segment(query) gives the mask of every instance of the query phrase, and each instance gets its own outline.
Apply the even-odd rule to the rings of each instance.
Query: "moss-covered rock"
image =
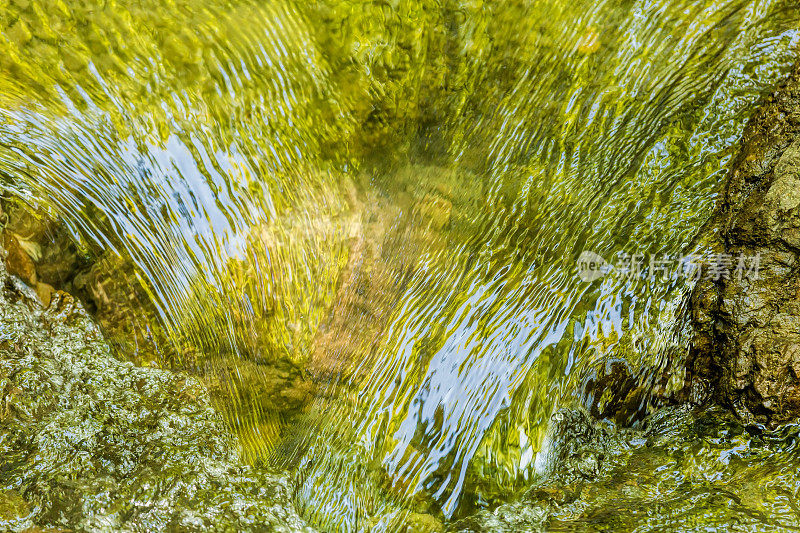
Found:
[[[747,420],[772,424],[795,421],[800,417],[800,238],[800,102],[800,70],[799,66],[790,77],[766,102],[751,119],[721,195],[715,217],[706,229],[713,236],[714,253],[691,297],[691,322],[695,332],[687,373],[687,390],[689,399],[700,402],[710,399],[727,404]]]
[[[684,406],[663,407],[646,417],[640,430],[623,429],[601,424],[573,411],[562,411],[551,433],[552,443],[562,442],[554,461],[522,496],[510,503],[506,503],[451,524],[448,530],[463,532],[570,531],[702,531],[707,530],[792,531],[800,524],[793,499],[800,477],[794,445],[798,429],[791,425],[772,432],[746,426],[721,407],[694,409]],[[594,462],[589,476],[585,475],[586,455],[602,459]]]
[[[110,249],[89,250],[48,213],[23,204],[19,198],[10,197],[3,200],[7,269],[33,288],[41,303],[47,308],[56,290],[64,290],[77,297],[99,326],[119,359],[142,365],[186,370],[203,379],[223,417],[248,445],[247,457],[263,457],[278,440],[284,421],[298,414],[313,397],[314,385],[306,373],[314,336],[328,309],[350,248],[352,213],[343,194],[326,202],[330,206],[336,205],[335,216],[323,216],[310,222],[287,213],[277,223],[252,226],[244,241],[245,253],[229,258],[219,284],[211,285],[199,278],[185,305],[166,321],[158,312],[153,288],[143,278],[133,259]],[[327,244],[319,249],[315,246],[321,241]]]
[[[0,328],[4,332],[0,352],[0,450],[4,462],[0,474],[0,517],[6,527],[19,530],[30,525],[92,531],[264,531],[310,531],[293,509],[288,481],[280,475],[242,465],[236,444],[230,437],[201,382],[184,374],[138,367],[115,358],[101,334],[76,300],[59,291],[45,310],[31,289],[0,266]],[[30,520],[18,525],[13,520]]]

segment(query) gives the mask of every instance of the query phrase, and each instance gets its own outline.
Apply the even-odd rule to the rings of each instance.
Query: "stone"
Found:
[[[30,506],[19,493],[13,490],[0,490],[0,528],[5,529],[18,529],[20,525],[23,525],[32,512]]]
[[[538,452],[535,463],[537,473],[546,478],[557,476],[562,479],[572,481],[591,479],[596,476],[602,462],[603,452],[603,444],[606,434],[604,427],[599,425],[588,413],[579,409],[560,409],[551,416],[541,450]]]
[[[3,213],[6,217],[6,221],[3,229],[16,235],[22,240],[32,242],[41,242],[45,241],[48,234],[53,230],[54,224],[47,214],[42,208],[31,206],[18,199],[5,199],[0,202],[2,206]]]
[[[582,54],[589,55],[598,51],[601,46],[600,38],[599,34],[595,28],[589,27],[581,37],[578,43],[578,52]]]
[[[758,258],[757,271],[702,281],[696,285],[690,298],[692,338],[687,365],[685,390],[708,390],[700,397],[686,396],[700,402],[712,400],[727,406],[747,421],[774,426],[800,419],[800,271],[796,268],[800,261],[800,64],[789,78],[755,114],[746,127],[738,157],[734,160],[712,220],[712,244],[715,252],[728,254],[733,258]]]
[[[419,513],[409,513],[404,520],[404,524],[395,531],[406,533],[441,533],[445,531],[445,528],[441,521],[432,515]]]
[[[207,390],[199,380],[178,372],[138,367],[115,358],[98,328],[75,298],[64,292],[56,292],[47,310],[40,306],[33,291],[9,274],[0,262],[0,329],[4,336],[0,348],[0,474],[0,530],[57,531],[314,531],[293,508],[291,487],[285,474],[245,465],[218,412],[214,410]]]
[[[73,73],[83,71],[88,65],[88,60],[77,51],[66,49],[61,50],[61,57],[65,68]]]
[[[35,285],[37,278],[35,266],[32,259],[21,245],[19,240],[15,234],[8,232],[4,232],[3,245],[7,252],[6,259],[6,263],[9,273],[18,277],[26,283],[30,285]]]
[[[25,46],[32,38],[32,34],[27,24],[20,18],[16,23],[7,30],[7,36],[19,46]]]
[[[36,284],[35,290],[38,297],[43,307],[46,308],[49,306],[55,289],[50,285],[46,283],[40,282]]]
[[[428,194],[415,207],[416,212],[428,227],[436,231],[440,231],[449,226],[451,217],[452,207],[452,203],[448,200],[436,194]]]
[[[597,368],[587,376],[582,385],[583,401],[593,418],[609,418],[624,426],[643,416],[645,410],[644,393],[643,387],[637,385],[637,381],[627,362],[621,359],[610,359]]]

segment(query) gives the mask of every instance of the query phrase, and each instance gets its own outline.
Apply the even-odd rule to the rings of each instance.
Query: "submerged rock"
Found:
[[[548,477],[558,476],[562,479],[571,481],[585,479],[591,480],[596,477],[604,457],[603,447],[607,436],[606,431],[594,421],[583,411],[576,409],[561,409],[553,414],[541,449],[537,457],[536,469],[539,474]]]
[[[346,248],[346,233],[338,230],[348,222],[346,208],[339,206],[340,219],[314,219],[311,224],[299,217],[284,217],[270,227],[254,225],[246,240],[246,260],[230,258],[219,276],[221,283],[210,287],[197,279],[196,289],[167,319],[159,310],[156,289],[121,243],[103,249],[73,235],[64,222],[42,208],[37,209],[14,195],[2,199],[2,242],[7,250],[5,267],[34,290],[41,303],[47,307],[57,289],[75,296],[98,326],[116,357],[136,365],[185,370],[199,377],[210,392],[215,408],[222,412],[225,422],[253,448],[247,453],[255,459],[273,447],[284,422],[302,411],[312,398],[313,386],[304,373],[312,337],[328,306],[343,259],[332,253],[313,253],[312,246],[320,239],[340,254]],[[292,272],[292,253],[305,257],[304,269]],[[272,259],[276,265],[267,280],[264,274]],[[309,276],[319,281],[311,286]]]
[[[11,530],[18,529],[25,525],[32,512],[29,505],[18,492],[11,490],[0,490],[0,526],[5,530]]]
[[[20,244],[20,241],[14,234],[6,233],[4,240],[3,245],[7,251],[6,261],[9,271],[30,285],[35,285],[37,281],[35,267],[33,261]]]
[[[691,322],[695,332],[687,368],[687,389],[690,399],[700,402],[712,397],[732,408],[746,420],[775,425],[800,418],[800,65],[789,78],[753,116],[743,137],[741,150],[733,165],[710,227],[714,247],[713,262],[705,267],[705,274],[691,295]]]
[[[774,431],[754,432],[721,408],[690,408],[684,405],[661,408],[645,418],[641,429],[588,428],[594,423],[587,417],[568,410],[556,424],[561,428],[553,435],[568,443],[574,434],[584,452],[602,453],[605,457],[592,477],[575,476],[568,460],[539,480],[520,498],[452,524],[448,530],[463,532],[570,531],[794,531],[800,525],[795,502],[800,476],[800,458],[796,451],[798,426],[790,424]],[[576,429],[564,422],[576,422]]]
[[[115,350],[118,357],[139,364],[158,364],[175,358],[175,347],[170,343],[150,298],[151,289],[136,274],[133,262],[120,256],[112,250],[87,250],[68,229],[65,224],[43,208],[27,205],[21,198],[10,196],[0,200],[3,218],[1,243],[6,252],[5,264],[9,273],[19,278],[34,289],[41,303],[47,308],[56,289],[63,290],[78,298],[86,310],[101,328],[106,340]]]
[[[0,528],[20,531],[31,526],[86,531],[310,531],[294,510],[288,481],[280,475],[242,465],[237,446],[225,430],[200,381],[175,372],[137,367],[114,358],[98,329],[75,300],[63,291],[55,294],[47,310],[42,307],[34,292],[0,265],[0,405],[0,490]]]
[[[590,372],[582,385],[582,393],[584,401],[592,417],[599,419],[610,419],[619,424],[626,425],[643,417],[648,406],[645,388],[624,359],[609,359]]]

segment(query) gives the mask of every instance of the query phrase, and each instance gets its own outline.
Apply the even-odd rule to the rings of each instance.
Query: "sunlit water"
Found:
[[[111,249],[136,266],[129,283],[144,286],[152,321],[134,327],[136,361],[187,369],[223,383],[222,410],[248,458],[293,469],[297,486],[295,503],[309,521],[326,530],[390,529],[403,509],[451,519],[512,498],[532,482],[549,415],[577,401],[579,384],[595,362],[618,357],[653,377],[685,349],[674,334],[675,315],[690,279],[674,274],[627,276],[618,269],[586,282],[575,266],[582,252],[591,251],[619,266],[628,253],[672,262],[703,248],[694,238],[710,213],[729,158],[754,104],[788,72],[800,42],[800,8],[792,1],[470,1],[178,2],[133,4],[14,0],[0,6],[0,171],[5,189],[64,221],[81,245],[93,251]],[[277,371],[311,384],[314,398],[288,414],[258,391],[270,389]]]

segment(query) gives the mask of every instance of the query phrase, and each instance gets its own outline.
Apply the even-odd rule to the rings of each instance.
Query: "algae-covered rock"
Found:
[[[279,475],[241,465],[237,446],[224,429],[219,415],[212,409],[208,394],[199,381],[180,373],[138,367],[116,360],[96,327],[73,297],[59,291],[45,310],[32,291],[0,266],[0,332],[0,454],[3,458],[0,481],[5,491],[0,496],[0,518],[10,528],[20,530],[30,526],[86,531],[300,531],[309,529],[294,511],[287,480]],[[12,523],[16,516],[25,518],[24,523]]]
[[[607,418],[613,420],[619,424],[626,425],[642,417],[646,411],[648,404],[647,391],[645,386],[640,384],[630,366],[624,359],[613,358],[602,362],[590,371],[582,384],[582,390],[584,401],[593,417],[600,419]]]
[[[398,533],[441,533],[445,531],[443,523],[432,515],[416,513],[410,513],[404,517],[403,523],[397,527]]]
[[[117,351],[117,356],[135,363],[163,364],[175,358],[174,347],[169,341],[151,300],[147,285],[136,274],[133,262],[110,250],[92,252],[84,248],[66,226],[43,208],[27,205],[18,197],[7,197],[2,200],[3,219],[2,242],[6,252],[5,263],[9,273],[18,277],[34,289],[41,303],[47,308],[56,289],[64,290],[78,298],[102,329],[106,339]]]
[[[226,422],[254,448],[246,455],[256,457],[273,446],[283,425],[283,420],[298,413],[312,399],[313,385],[304,374],[312,338],[330,303],[343,260],[336,255],[347,253],[347,203],[342,201],[336,218],[321,217],[310,222],[285,215],[277,224],[253,226],[246,239],[247,254],[228,259],[219,284],[210,287],[199,278],[185,306],[176,306],[167,324],[157,309],[153,287],[145,280],[132,257],[121,254],[122,249],[89,250],[67,230],[64,223],[12,196],[3,200],[5,220],[3,239],[7,246],[6,267],[33,288],[41,303],[48,306],[57,288],[76,296],[98,325],[117,358],[136,364],[191,371],[202,379]],[[315,247],[320,240],[330,245],[319,250]],[[265,278],[272,261],[271,276]]]
[[[579,479],[591,480],[595,478],[602,464],[604,442],[607,438],[606,431],[581,410],[575,409],[562,409],[552,415],[545,438],[536,460],[536,470],[540,475],[552,477],[557,475],[561,480],[572,481]]]
[[[748,420],[774,424],[797,420],[800,415],[800,261],[800,82],[799,66],[787,82],[776,91],[750,121],[743,138],[740,152],[733,165],[709,230],[714,232],[715,252],[691,297],[692,323],[695,334],[688,364],[687,387],[693,400],[718,399]]]
[[[91,264],[81,269],[75,269],[70,283],[62,285],[80,298],[86,306],[120,356],[137,364],[147,363],[161,365],[169,364],[176,356],[172,345],[169,341],[145,286],[137,276],[134,264],[128,259],[121,256],[112,250],[108,250],[95,257]]]
[[[448,530],[466,532],[568,531],[793,531],[800,525],[794,500],[800,476],[800,460],[795,450],[798,427],[789,424],[774,432],[746,426],[720,407],[693,409],[684,405],[661,408],[645,418],[642,429],[599,428],[587,429],[594,422],[573,411],[565,411],[552,437],[568,449],[582,448],[584,452],[604,456],[594,475],[576,477],[568,460],[535,480],[529,490],[519,498],[451,524]]]

